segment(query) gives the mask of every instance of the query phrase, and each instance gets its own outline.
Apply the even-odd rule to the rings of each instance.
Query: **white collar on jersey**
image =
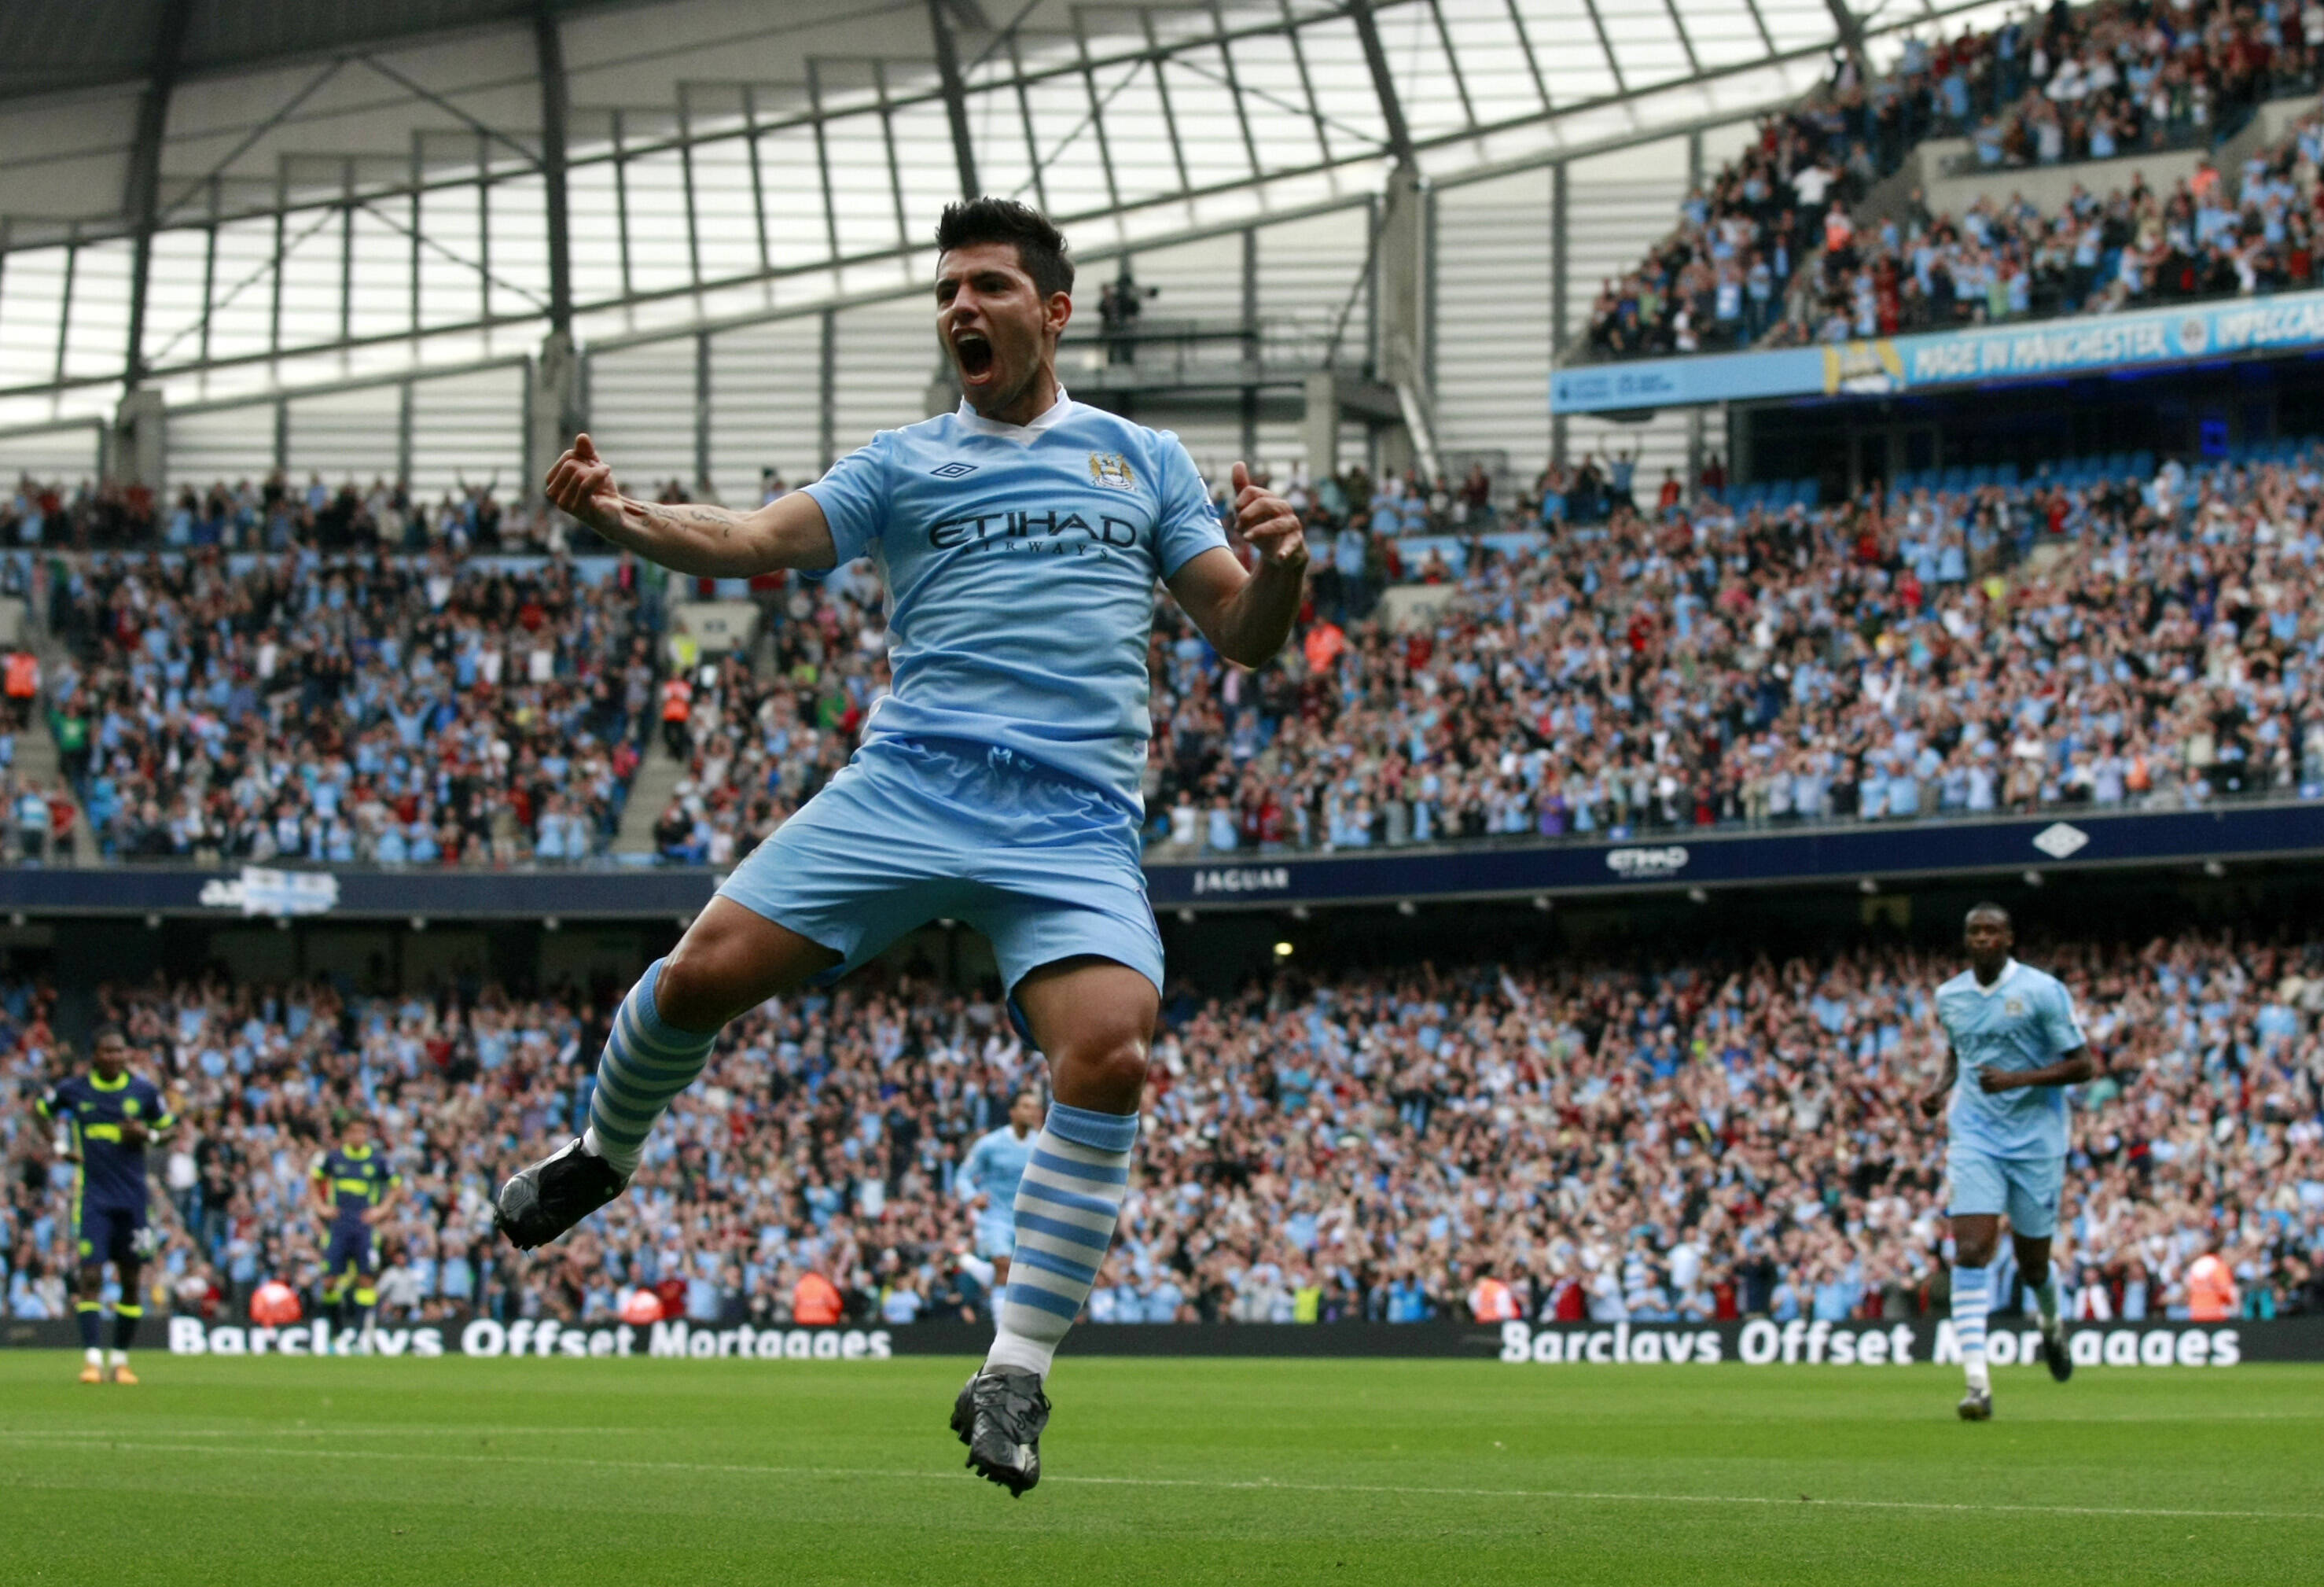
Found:
[[[1969,973],[1972,986],[1981,996],[1991,996],[1996,994],[2009,982],[2019,967],[2019,963],[2013,956],[2006,961],[2000,973],[1990,985],[1978,982],[1973,969]]]
[[[1003,438],[1028,442],[1067,417],[1073,405],[1069,393],[1059,381],[1056,385],[1056,399],[1050,407],[1022,427],[988,420],[976,411],[964,396],[961,401],[955,414],[972,432]]]

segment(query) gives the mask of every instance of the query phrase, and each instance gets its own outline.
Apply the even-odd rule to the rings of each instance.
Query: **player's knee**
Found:
[[[1092,1092],[1123,1100],[1129,1107],[1135,1108],[1142,1093],[1148,1068],[1148,1046],[1144,1034],[1125,1031],[1099,1033],[1075,1046],[1069,1057],[1083,1086]]]
[[[744,1004],[749,967],[741,955],[718,935],[689,932],[664,962],[654,989],[655,1012],[664,1023],[686,1031],[712,1031],[720,1029]]]

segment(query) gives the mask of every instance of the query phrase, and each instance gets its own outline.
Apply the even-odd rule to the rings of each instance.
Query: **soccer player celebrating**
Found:
[[[1951,1098],[1948,1123],[1949,1212],[1955,1245],[1950,1313],[1967,1377],[1967,1393],[1957,1408],[1964,1420],[1983,1421],[1991,1416],[1990,1382],[1985,1348],[1990,1273],[2002,1214],[2007,1213],[2018,1268],[2036,1299],[2045,1364],[2061,1383],[2072,1374],[2050,1252],[2058,1216],[2067,1143],[2065,1086],[2089,1079],[2096,1070],[2067,989],[2056,978],[2014,960],[2012,918],[2000,905],[1983,902],[1968,912],[1963,936],[1971,967],[1937,989],[1936,1015],[1950,1044],[1944,1079],[1921,1103],[1931,1118]]]
[[[39,1112],[58,1124],[57,1156],[77,1166],[72,1210],[72,1229],[78,1268],[75,1308],[86,1355],[80,1381],[98,1384],[109,1374],[115,1384],[134,1385],[138,1380],[128,1366],[128,1353],[143,1315],[140,1285],[143,1262],[150,1251],[145,1147],[166,1137],[178,1122],[155,1084],[127,1071],[131,1050],[122,1028],[107,1023],[95,1033],[90,1073],[66,1079],[38,1104]],[[104,1268],[110,1261],[121,1284],[109,1363],[99,1345]]]
[[[316,1158],[309,1176],[318,1212],[329,1221],[325,1259],[325,1300],[331,1306],[341,1353],[371,1351],[377,1296],[374,1229],[401,1194],[401,1179],[388,1165],[383,1149],[371,1141],[369,1119],[359,1113],[344,1113],[339,1116],[340,1145]],[[351,1338],[346,1310],[350,1298],[360,1318],[360,1335]]]
[[[1013,1211],[1023,1176],[1035,1150],[1033,1132],[1043,1118],[1039,1095],[1028,1090],[1013,1099],[1007,1124],[984,1135],[973,1144],[954,1179],[955,1189],[974,1213],[975,1255],[994,1264],[996,1284],[1006,1282],[1014,1245],[1015,1229]]]
[[[1259,555],[1253,572],[1232,553],[1191,458],[1176,438],[1070,400],[1055,374],[1057,340],[1072,312],[1073,266],[1057,229],[1025,205],[982,198],[946,208],[936,235],[935,329],[964,397],[956,411],[880,435],[816,482],[748,512],[626,498],[586,435],[551,469],[544,488],[554,503],[610,540],[684,575],[740,577],[877,558],[890,588],[893,690],[872,709],[854,760],[733,872],[669,956],[650,965],[621,1007],[599,1066],[586,1134],[503,1184],[495,1199],[501,1229],[521,1250],[538,1247],[622,1193],[662,1111],[699,1073],[721,1026],[769,997],[846,972],[928,918],[964,918],[992,941],[1012,1017],[1048,1059],[1053,1099],[1015,1197],[1013,1271],[998,1302],[996,1342],[952,1411],[973,1470],[1020,1495],[1038,1480],[1046,1375],[1104,1259],[1124,1195],[1164,966],[1139,862],[1140,785],[1150,727],[1146,650],[1159,579],[1222,657],[1249,668],[1266,663],[1289,636],[1308,558],[1296,513],[1233,466],[1235,523]]]

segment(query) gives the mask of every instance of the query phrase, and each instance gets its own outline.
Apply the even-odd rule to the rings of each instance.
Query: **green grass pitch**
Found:
[[[1713,1582],[2315,1583],[2324,1557],[2324,1368],[2246,1365],[2228,1370],[2086,1371],[2061,1389],[2036,1370],[1998,1370],[1994,1423],[1957,1422],[1958,1375],[1941,1368],[1508,1367],[1490,1362],[1064,1359],[1041,1488],[1019,1501],[965,1473],[944,1421],[966,1361],[374,1361],[141,1358],[142,1387],[78,1385],[77,1355],[0,1353],[0,1582],[392,1585],[938,1584]]]

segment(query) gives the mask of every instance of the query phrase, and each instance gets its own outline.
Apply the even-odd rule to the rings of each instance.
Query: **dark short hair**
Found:
[[[2006,924],[2014,924],[2010,911],[2004,906],[1995,902],[1986,901],[1975,905],[1965,914],[1964,922],[1981,914],[1997,915]]]
[[[92,1032],[90,1040],[92,1051],[108,1038],[118,1038],[124,1045],[128,1045],[128,1037],[124,1027],[117,1022],[106,1022],[97,1026]]]
[[[1071,291],[1075,270],[1060,230],[1038,210],[1019,201],[985,196],[950,204],[943,210],[935,237],[940,253],[984,243],[1008,243],[1016,246],[1019,261],[1042,296]]]

